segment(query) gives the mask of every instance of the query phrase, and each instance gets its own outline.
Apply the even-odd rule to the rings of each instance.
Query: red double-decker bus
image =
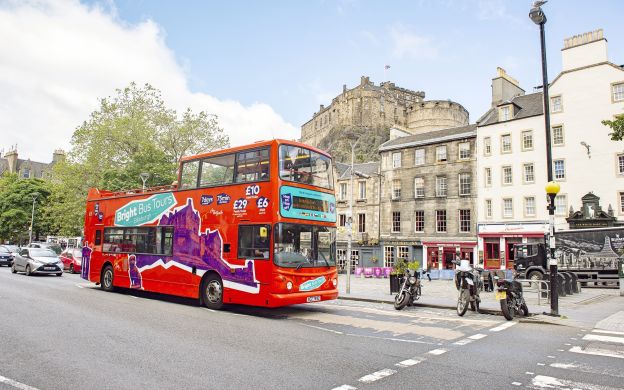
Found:
[[[335,233],[336,212],[331,157],[321,151],[297,142],[273,140],[182,158],[178,181],[174,186],[119,192],[90,189],[87,201],[82,267],[82,278],[101,284],[102,289],[110,291],[117,287],[143,290],[195,298],[209,308],[218,309],[225,303],[273,307],[338,298],[336,262]]]

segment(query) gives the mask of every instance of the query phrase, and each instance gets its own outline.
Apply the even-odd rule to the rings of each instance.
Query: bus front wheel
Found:
[[[210,309],[218,310],[222,308],[223,304],[223,284],[221,279],[217,274],[212,273],[205,278],[202,284],[202,301],[205,306]]]
[[[101,277],[100,280],[101,281],[100,285],[103,290],[108,292],[112,292],[114,289],[113,281],[114,277],[113,269],[111,265],[106,265],[102,271]]]

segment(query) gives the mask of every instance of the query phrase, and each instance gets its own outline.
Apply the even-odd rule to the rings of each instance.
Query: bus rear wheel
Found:
[[[204,280],[201,291],[202,297],[202,301],[205,307],[211,309],[218,310],[222,308],[223,304],[223,284],[221,279],[218,275],[214,274],[209,274]]]
[[[100,282],[101,289],[105,291],[110,292],[114,291],[114,283],[113,285],[114,276],[113,269],[111,265],[106,265],[102,271]]]

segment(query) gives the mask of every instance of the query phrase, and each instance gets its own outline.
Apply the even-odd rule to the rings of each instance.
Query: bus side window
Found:
[[[249,225],[247,226],[239,226],[238,243],[238,258],[251,258],[268,259],[270,252],[270,225]]]
[[[196,161],[191,161],[187,162],[182,165],[182,170],[181,179],[179,184],[181,189],[192,189],[197,187],[199,168],[199,160],[194,160]]]
[[[261,150],[246,151],[237,153],[236,162],[236,171],[235,180],[237,183],[244,182],[249,182],[265,180],[269,180],[269,149],[259,149]]]
[[[96,230],[95,235],[95,240],[94,245],[101,245],[102,239],[102,231],[100,230]]]
[[[217,185],[230,184],[233,180],[234,164],[235,158],[234,154],[230,154],[226,155],[216,156],[202,160],[200,179],[200,187],[214,186]]]

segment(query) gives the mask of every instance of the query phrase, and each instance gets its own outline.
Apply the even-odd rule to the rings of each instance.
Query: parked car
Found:
[[[10,249],[4,246],[0,246],[0,266],[6,265],[7,266],[12,266],[13,262],[13,255],[10,250]]]
[[[25,272],[26,275],[39,274],[54,274],[61,277],[63,273],[63,263],[55,252],[49,249],[39,248],[23,248],[15,258],[12,265],[12,273]]]
[[[58,255],[60,255],[63,250],[59,244],[55,243],[32,242],[26,247],[31,248],[37,248],[48,249],[53,251]]]
[[[81,268],[82,254],[82,250],[77,248],[66,248],[59,256],[64,266],[64,270],[69,271],[69,273],[75,273],[80,272]]]
[[[14,258],[19,252],[21,248],[17,245],[7,244],[2,244],[1,246],[7,248],[12,254]]]

